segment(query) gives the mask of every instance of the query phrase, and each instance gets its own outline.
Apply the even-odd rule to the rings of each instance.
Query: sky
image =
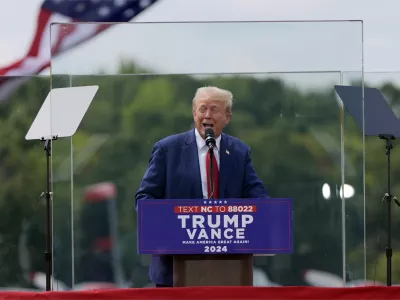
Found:
[[[337,79],[340,71],[353,71],[352,76],[358,78],[362,69],[366,72],[400,72],[400,62],[397,58],[397,52],[400,45],[399,33],[400,21],[398,15],[400,4],[398,0],[216,0],[159,0],[159,2],[135,19],[133,23],[118,25],[89,42],[72,50],[53,60],[53,73],[84,74],[92,74],[101,69],[106,70],[107,74],[115,74],[119,58],[134,59],[144,66],[162,73],[231,73],[300,72],[301,76],[297,74],[283,74],[289,78],[302,78],[306,81],[312,81],[316,78]],[[0,66],[10,63],[24,55],[31,41],[35,26],[35,21],[41,0],[2,0],[0,15],[0,40],[5,41],[0,48]],[[180,22],[182,21],[192,22],[201,21],[238,21],[234,23],[136,24],[142,22]],[[380,81],[384,76],[392,78],[393,74],[376,74],[367,76]],[[318,74],[305,74],[305,72],[321,72]],[[237,23],[241,21],[264,21],[256,22]],[[291,22],[296,20],[313,22]],[[48,69],[42,74],[48,74]]]

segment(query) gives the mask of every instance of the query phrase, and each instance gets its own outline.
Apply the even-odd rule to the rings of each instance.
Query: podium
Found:
[[[292,215],[292,199],[270,198],[266,199],[179,199],[153,200],[139,200],[137,208],[138,214],[138,254],[168,255],[173,257],[173,287],[202,286],[253,286],[253,256],[270,255],[293,252]]]
[[[173,255],[173,273],[174,287],[197,286],[253,286],[253,254],[247,254],[205,255],[200,254],[198,255]]]

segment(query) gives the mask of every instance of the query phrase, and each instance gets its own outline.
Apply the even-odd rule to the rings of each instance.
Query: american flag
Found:
[[[48,67],[49,67],[51,59],[80,44],[92,38],[112,26],[114,24],[103,24],[107,22],[128,22],[159,0],[45,0],[42,5],[38,14],[36,31],[30,47],[26,55],[22,58],[8,66],[0,69],[0,101],[5,100],[22,84],[30,79],[29,76],[36,75]],[[65,26],[58,25],[50,27],[51,23],[72,23],[87,22],[86,24],[69,24]]]

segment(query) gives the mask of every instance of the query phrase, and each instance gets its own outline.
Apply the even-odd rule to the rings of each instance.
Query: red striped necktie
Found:
[[[206,166],[207,180],[207,184],[208,198],[219,198],[219,173],[217,161],[215,157],[215,155],[213,155],[213,162],[212,167],[213,171],[212,175],[212,179],[214,187],[214,193],[212,196],[210,189],[210,161],[211,163],[210,155],[210,151],[208,151],[206,157]]]

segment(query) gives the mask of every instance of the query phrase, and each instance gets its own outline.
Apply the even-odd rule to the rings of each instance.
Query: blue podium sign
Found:
[[[138,202],[138,254],[144,254],[265,254],[288,253],[293,252],[292,216],[292,199],[273,199],[194,199],[184,200],[180,199],[160,200],[142,200]]]

